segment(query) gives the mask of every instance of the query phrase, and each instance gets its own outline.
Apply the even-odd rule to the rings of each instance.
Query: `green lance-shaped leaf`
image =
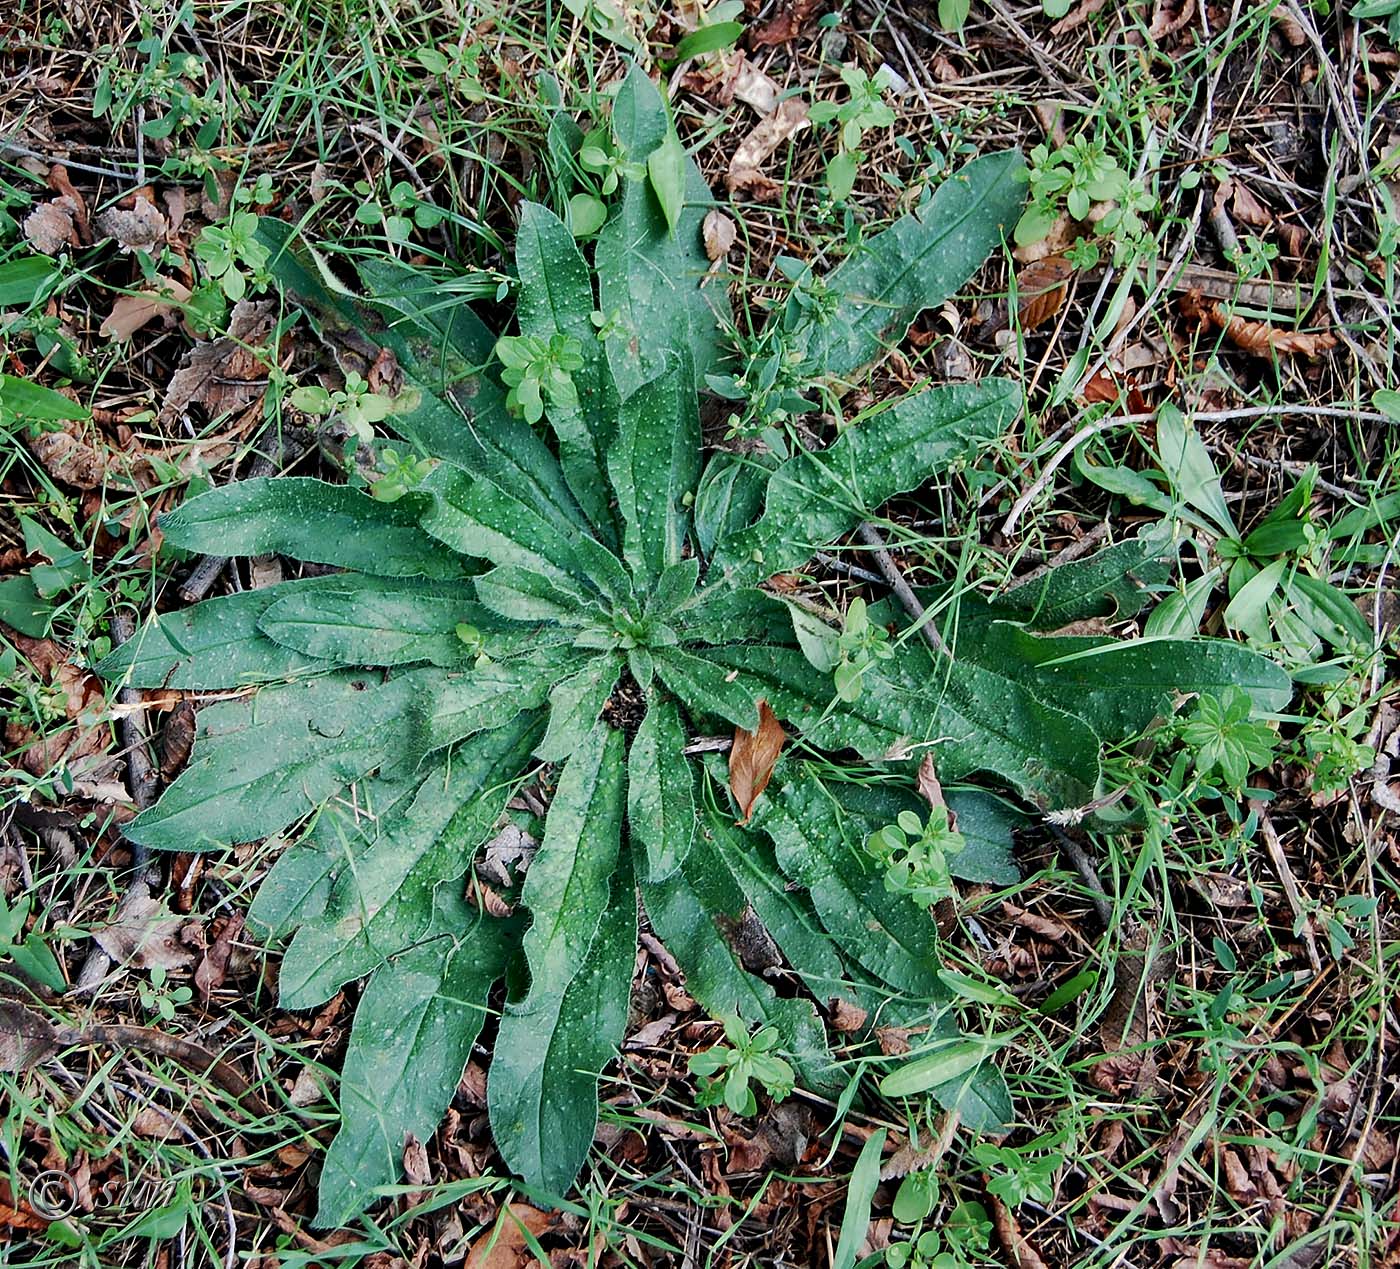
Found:
[[[686,351],[662,375],[636,390],[622,405],[616,441],[609,452],[608,468],[624,525],[623,552],[640,589],[649,589],[667,567],[680,563],[688,524],[687,495],[693,496],[700,473],[701,436],[696,394]]]
[[[474,579],[473,585],[481,602],[496,615],[521,622],[538,621],[568,627],[576,627],[597,622],[605,616],[605,609],[585,595],[581,588],[561,579],[547,577],[516,565],[501,565]]]
[[[560,443],[560,462],[569,488],[605,541],[616,542],[604,461],[616,424],[617,394],[604,345],[599,342],[592,318],[595,309],[592,283],[587,264],[569,230],[550,210],[533,202],[523,205],[514,256],[520,285],[517,315],[522,334],[537,336],[547,341],[557,333],[567,335],[580,343],[584,365],[571,373],[579,402],[576,409],[552,404],[546,416]]]
[[[688,347],[697,381],[716,369],[722,355],[722,323],[730,317],[723,286],[705,283],[710,266],[701,238],[701,223],[713,199],[694,161],[686,157],[685,203],[672,230],[648,180],[631,178],[624,183],[621,200],[598,237],[594,258],[600,285],[600,309],[617,332],[605,335],[608,357],[619,392],[623,399],[663,372],[679,347]],[[665,104],[644,71],[634,66],[617,92],[613,109],[613,131],[628,161],[644,164],[670,131]]]
[[[1024,167],[1019,153],[1010,151],[977,158],[946,180],[926,203],[865,243],[825,279],[825,290],[838,299],[819,322],[801,323],[796,299],[791,300],[787,320],[804,331],[803,352],[829,374],[848,379],[901,337],[918,313],[943,303],[971,278],[1018,220],[1027,186],[1018,178]]]
[[[622,657],[613,652],[605,652],[583,661],[580,668],[554,686],[550,694],[550,714],[548,730],[534,752],[544,761],[561,762],[586,742],[611,694],[623,667]]]
[[[344,575],[299,580],[211,599],[142,623],[131,639],[114,650],[96,666],[97,674],[138,687],[202,691],[280,680],[333,668],[335,662],[281,645],[261,634],[257,626],[262,616],[277,601],[292,596],[309,596],[346,585]]]
[[[970,655],[1021,683],[1043,700],[1084,718],[1107,741],[1130,737],[1168,709],[1175,694],[1204,693],[1218,695],[1231,685],[1248,692],[1261,712],[1273,714],[1285,708],[1292,695],[1291,679],[1281,667],[1253,651],[1226,640],[1145,639],[1114,640],[1091,637],[1037,637],[1010,622],[993,622]]]
[[[416,694],[411,701],[409,725],[402,753],[404,761],[416,762],[438,750],[481,731],[503,726],[519,713],[534,710],[545,702],[552,684],[577,661],[571,649],[546,647],[535,653],[506,663],[489,663],[442,675],[433,681],[431,690]]]
[[[490,989],[503,972],[507,945],[500,927],[483,919],[475,928],[460,932],[460,943],[446,933],[412,948],[382,965],[372,976],[359,1005],[343,1065],[339,1095],[342,1125],[326,1156],[321,1172],[316,1226],[323,1228],[345,1225],[373,1201],[376,1189],[400,1179],[408,1137],[428,1141],[455,1091],[485,1017]]]
[[[738,829],[732,819],[713,811],[706,815],[703,829],[716,865],[722,864],[759,922],[815,998],[824,1002],[834,998],[850,1000],[871,1009],[888,1000],[888,991],[870,992],[866,984],[854,982],[846,957],[820,922],[805,892],[788,882],[778,865],[771,846],[761,836]],[[741,917],[740,934],[752,918]]]
[[[623,819],[624,737],[600,722],[565,764],[547,818],[544,838],[527,874],[521,900],[533,918],[522,944],[530,976],[529,991],[504,1014],[487,1090],[493,1130],[499,1148],[513,1170],[536,1184],[567,1187],[591,1139],[597,1109],[592,1097],[578,1097],[579,1066],[596,1075],[617,1041],[582,1010],[593,1007],[616,973],[618,927],[604,917],[610,906],[610,881],[618,861]],[[629,982],[634,945],[629,940],[623,977]],[[625,988],[621,1024],[625,1025]],[[601,940],[596,961],[592,949]]]
[[[393,504],[377,502],[352,489],[305,477],[258,478],[235,482],[201,494],[159,518],[166,543],[190,551],[236,556],[280,553],[301,560],[352,569],[381,576],[419,576],[442,579],[462,577],[463,563],[445,550],[418,526],[414,497]]]
[[[750,585],[770,575],[800,566],[814,553],[876,511],[889,498],[912,489],[958,460],[972,455],[979,442],[998,435],[1014,420],[1022,402],[1019,387],[1007,380],[988,379],[980,383],[928,389],[903,400],[890,409],[849,426],[824,452],[803,452],[783,463],[768,481],[763,517],[755,524],[718,541],[710,576],[722,576],[729,585]]]
[[[694,712],[715,715],[739,727],[754,731],[758,725],[757,697],[749,686],[738,681],[726,667],[718,665],[706,655],[698,655],[672,647],[657,651],[655,660],[656,671],[668,688]]]
[[[776,1027],[805,1085],[817,1091],[830,1091],[840,1080],[835,1078],[821,1023],[808,1000],[778,998],[770,985],[744,968],[740,953],[724,933],[738,928],[745,917],[748,900],[703,833],[697,837],[681,868],[661,883],[642,883],[643,902],[652,926],[685,973],[687,991],[714,1017],[740,1016],[750,1027],[769,1025]]]
[[[632,839],[646,848],[646,878],[654,883],[665,879],[678,869],[691,849],[697,830],[694,775],[684,752],[687,738],[677,705],[671,698],[654,692],[648,703],[647,712],[632,741],[628,757],[628,821]]]
[[[256,840],[281,830],[344,786],[403,753],[409,739],[411,699],[420,691],[432,692],[441,672],[422,669],[384,683],[369,673],[338,672],[303,682],[263,689],[244,699],[217,703],[199,712],[194,760],[156,804],[126,826],[125,833],[132,841],[160,849],[197,850]]]
[[[762,463],[752,456],[738,455],[722,450],[711,455],[700,480],[694,508],[695,533],[702,554],[707,560],[713,554],[717,542],[732,536],[748,526],[758,517],[763,505],[764,494],[773,469],[773,463]]]
[[[831,676],[815,670],[798,649],[736,645],[706,649],[711,662],[741,670],[739,682],[756,696],[764,696],[779,717],[800,729],[811,744],[830,750],[852,748],[869,758],[912,757],[925,751],[933,753],[941,778],[956,779],[979,772],[999,774],[1031,800],[1043,805],[1072,806],[1088,801],[1098,776],[1099,737],[1085,721],[1039,699],[1026,686],[995,670],[960,658],[934,662],[920,646],[910,643],[894,659],[865,671],[860,698],[835,709]]]
[[[359,268],[369,302],[349,295],[320,257],[285,224],[263,216],[257,234],[272,250],[269,269],[275,279],[307,312],[318,331],[343,360],[367,373],[383,346],[393,353],[406,378],[403,390],[396,395],[386,424],[412,443],[417,451],[500,483],[541,513],[584,527],[587,521],[566,485],[558,463],[534,429],[506,411],[504,390],[480,370],[490,363],[495,338],[464,303],[445,294],[440,282],[394,261],[363,261]]]
[[[425,661],[440,666],[462,665],[472,655],[455,631],[459,623],[488,628],[502,624],[495,614],[463,597],[463,587],[405,579],[384,579],[348,574],[324,580],[340,584],[309,589],[296,587],[267,607],[258,620],[258,629],[276,643],[337,664],[389,666]]]
[[[1020,620],[1033,629],[1052,630],[1072,622],[1104,615],[1124,619],[1135,616],[1169,580],[1178,549],[1168,534],[1151,530],[1096,552],[1092,557],[1060,565],[1019,583],[994,598],[991,605],[1002,615]]]
[[[582,570],[572,545],[579,534],[563,523],[546,518],[490,479],[470,476],[444,467],[434,472],[422,486],[433,502],[420,519],[424,530],[459,553],[511,565],[565,582],[582,580]]]
[[[938,980],[937,930],[929,913],[904,896],[885,891],[881,871],[862,849],[866,826],[847,822],[838,803],[814,776],[800,774],[787,778],[776,795],[761,800],[754,820],[775,842],[778,863],[789,877],[807,888],[820,919],[840,947],[863,968],[894,989],[922,999],[939,999],[947,995]]]
[[[502,728],[475,736],[432,764],[412,800],[396,810],[396,818],[365,850],[341,856],[324,913],[300,927],[287,950],[279,983],[279,1000],[284,1009],[310,1009],[330,998],[342,985],[367,973],[422,938],[436,925],[453,928],[450,918],[462,901],[458,883],[469,867],[472,854],[499,819],[538,732],[537,720],[524,714]]]
[[[574,1181],[591,1145],[597,1125],[597,1094],[600,1072],[615,1055],[626,1032],[637,937],[637,902],[630,855],[622,855],[611,881],[609,903],[581,966],[564,988],[556,1022],[546,1036],[546,1014],[509,1010],[503,1019],[488,1083],[488,1101],[494,1135],[510,1168],[531,1182],[562,1196]],[[512,1136],[515,1124],[525,1123],[525,1131]]]

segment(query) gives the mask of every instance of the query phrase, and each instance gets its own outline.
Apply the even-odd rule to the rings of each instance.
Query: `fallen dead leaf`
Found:
[[[1150,40],[1156,43],[1181,30],[1190,23],[1196,12],[1196,0],[1155,0],[1148,36]]]
[[[25,237],[35,250],[45,255],[56,256],[66,247],[77,247],[81,243],[76,225],[77,206],[72,198],[60,196],[38,205],[23,221],[22,228]]]
[[[859,1031],[865,1026],[869,1016],[867,1011],[850,1001],[837,997],[831,997],[828,1003],[829,1020],[833,1029],[840,1032],[849,1033]]]
[[[1263,322],[1249,320],[1231,313],[1222,302],[1202,304],[1196,295],[1189,293],[1180,302],[1183,314],[1223,331],[1227,339],[1248,354],[1271,360],[1278,355],[1300,355],[1313,359],[1338,345],[1337,337],[1329,331],[1305,332],[1285,330]]]
[[[163,901],[154,898],[139,885],[127,893],[113,922],[95,929],[92,937],[115,963],[146,969],[162,967],[168,970],[184,967],[193,960],[193,953],[178,940],[178,932],[185,920],[169,912]]]
[[[191,294],[190,289],[177,280],[158,275],[155,280],[161,285],[160,291],[145,291],[132,295],[122,295],[117,297],[108,316],[98,330],[101,335],[109,339],[124,341],[162,314],[170,313],[175,305],[187,301]]]
[[[67,650],[50,640],[32,638],[11,631],[6,637],[28,661],[39,680],[54,689],[54,697],[69,725],[50,730],[40,737],[28,724],[17,721],[7,722],[4,733],[6,743],[14,749],[25,747],[20,762],[25,770],[39,776],[63,759],[71,764],[80,759],[103,751],[108,743],[107,727],[96,721],[104,705],[105,696],[100,680],[73,662]]]
[[[123,252],[150,251],[165,238],[168,231],[168,220],[152,199],[152,192],[148,187],[144,187],[97,215],[95,224],[98,231],[114,239]]]
[[[236,941],[244,929],[244,918],[240,913],[217,917],[212,923],[213,938],[194,973],[194,983],[202,999],[207,1003],[213,992],[222,985],[227,975],[229,962]]]
[[[751,818],[755,804],[769,782],[775,764],[786,738],[784,730],[766,701],[759,701],[759,727],[753,731],[736,727],[729,760],[730,787],[740,810],[740,824],[747,824]]]
[[[463,1269],[527,1269],[535,1263],[535,1257],[528,1245],[526,1234],[536,1238],[551,1227],[556,1217],[527,1204],[516,1202],[503,1207],[492,1229],[481,1236],[468,1256]]]
[[[0,1071],[15,1073],[23,1071],[45,1060],[62,1045],[58,1030],[42,1015],[14,1000],[0,997]]]
[[[1079,5],[1051,28],[1052,35],[1057,37],[1070,32],[1085,24],[1090,18],[1107,6],[1108,0],[1082,0]]]
[[[736,240],[738,230],[733,219],[719,209],[712,209],[705,216],[702,227],[702,235],[707,256],[714,263],[726,257]]]
[[[818,0],[792,0],[785,10],[760,27],[750,33],[749,44],[754,48],[778,46],[792,41],[802,33],[818,4]]]
[[[260,398],[266,387],[267,368],[247,348],[257,347],[270,330],[273,310],[269,302],[243,300],[233,307],[227,336],[194,345],[171,380],[157,419],[164,428],[173,425],[194,405],[198,404],[212,417],[243,409]]]
[[[808,104],[797,97],[782,102],[741,141],[732,158],[726,176],[726,184],[731,194],[743,194],[759,200],[770,199],[776,196],[781,186],[761,171],[761,167],[782,144],[808,125]]]
[[[1028,264],[1018,271],[1016,282],[1018,313],[1021,328],[1026,331],[1032,330],[1048,321],[1058,313],[1066,298],[1069,279],[1074,271],[1073,265],[1062,255],[1051,255]]]
[[[772,114],[777,107],[781,91],[777,82],[745,58],[736,69],[732,86],[732,98],[742,101],[760,115],[765,116]]]

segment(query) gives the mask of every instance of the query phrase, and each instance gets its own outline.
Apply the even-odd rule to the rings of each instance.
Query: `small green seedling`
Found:
[[[143,1009],[166,1022],[173,1021],[178,1008],[190,1002],[193,992],[187,984],[176,987],[167,986],[168,970],[162,965],[155,965],[150,969],[148,982],[138,983],[138,996]]]
[[[1096,227],[1098,233],[1110,236],[1120,232],[1129,236],[1141,231],[1140,207],[1137,198],[1129,198],[1131,183],[1101,139],[1082,136],[1053,150],[1046,144],[1037,145],[1030,153],[1026,178],[1030,187],[1030,202],[1016,226],[1013,240],[1022,247],[1044,240],[1054,226],[1063,209],[1076,221],[1085,221],[1095,203],[1113,202],[1117,215],[1100,219]]]
[[[354,371],[346,375],[344,389],[329,390],[318,385],[299,387],[290,394],[290,402],[296,408],[313,416],[328,416],[339,420],[363,443],[373,440],[375,424],[387,418],[392,411],[393,403],[391,397],[372,391],[362,376]]]
[[[747,1118],[757,1113],[757,1103],[751,1084],[756,1082],[777,1102],[789,1097],[794,1089],[795,1074],[791,1065],[776,1052],[780,1043],[780,1034],[774,1027],[762,1027],[751,1035],[741,1018],[732,1016],[722,1021],[727,1042],[691,1056],[687,1064],[691,1073],[702,1077],[699,1105],[713,1105],[721,1101],[736,1115]]]
[[[1194,709],[1180,725],[1178,734],[1198,775],[1207,780],[1218,773],[1230,791],[1239,793],[1251,772],[1266,767],[1272,760],[1277,738],[1273,729],[1263,722],[1252,720],[1253,704],[1247,693],[1231,685],[1217,695],[1203,694],[1198,698]]]
[[[3,973],[3,962],[8,958],[23,975],[53,992],[64,992],[67,986],[62,970],[53,953],[41,938],[25,930],[32,908],[32,896],[20,895],[11,906],[0,893],[0,973]]]
[[[869,620],[867,605],[864,599],[857,597],[850,602],[838,643],[840,659],[833,672],[834,685],[839,699],[846,702],[853,702],[861,698],[863,677],[873,666],[894,656],[887,629]]]
[[[954,895],[955,891],[949,866],[949,856],[963,849],[966,839],[950,824],[950,814],[946,806],[932,807],[925,824],[914,811],[901,811],[895,823],[886,825],[868,837],[865,848],[884,868],[884,886],[889,892],[907,895],[917,903],[930,906]]]
[[[267,281],[265,271],[269,257],[268,248],[256,237],[260,218],[250,210],[240,210],[232,213],[225,224],[205,226],[195,244],[194,251],[209,278],[217,282],[224,295],[233,303],[243,299],[250,289],[260,289]]]
[[[559,331],[546,339],[534,335],[503,336],[495,343],[495,353],[502,365],[502,379],[509,389],[505,403],[512,413],[523,416],[528,423],[536,424],[544,417],[547,405],[552,409],[570,411],[578,409],[580,399],[571,375],[584,367],[583,347],[579,340]]]
[[[861,146],[865,134],[873,129],[891,127],[896,121],[895,109],[884,99],[892,81],[888,71],[882,67],[873,77],[853,63],[841,68],[840,76],[848,91],[846,102],[820,101],[813,104],[809,113],[810,122],[818,126],[835,123],[839,126],[838,151],[828,162],[825,173],[828,189],[834,201],[842,202],[850,196],[860,164],[865,156]]]

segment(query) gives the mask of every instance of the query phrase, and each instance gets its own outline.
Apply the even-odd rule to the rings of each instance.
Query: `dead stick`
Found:
[[[934,652],[951,656],[950,650],[930,621],[925,610],[907,581],[900,572],[879,532],[867,521],[862,521],[857,530],[857,537],[870,547],[878,570],[907,613],[914,621],[919,634]]]

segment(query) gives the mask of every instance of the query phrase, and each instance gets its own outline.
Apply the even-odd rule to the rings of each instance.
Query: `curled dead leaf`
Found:
[[[1181,309],[1185,316],[1222,331],[1227,339],[1248,354],[1272,360],[1277,355],[1301,355],[1313,359],[1338,346],[1337,337],[1329,331],[1311,332],[1285,330],[1265,322],[1248,320],[1232,313],[1222,302],[1202,303],[1198,294],[1189,293],[1182,298]]]
[[[1062,255],[1052,255],[1027,264],[1018,272],[1016,281],[1018,314],[1022,329],[1029,331],[1049,321],[1061,308],[1067,295],[1068,281],[1074,271],[1073,265]]]
[[[115,205],[98,214],[95,224],[99,232],[114,239],[123,252],[150,251],[165,238],[169,225],[164,214],[153,202],[151,189],[144,187]]]
[[[703,241],[708,258],[713,262],[723,259],[735,243],[737,236],[737,228],[733,219],[717,209],[712,209],[705,216],[702,227]]]
[[[124,341],[162,314],[170,312],[175,305],[187,301],[191,294],[190,289],[177,280],[157,275],[155,280],[161,285],[161,291],[145,291],[132,295],[122,295],[117,297],[108,316],[101,325],[99,333],[109,339]]]
[[[782,144],[808,125],[808,104],[800,99],[790,98],[782,102],[741,141],[732,158],[726,176],[726,184],[731,194],[745,194],[759,200],[774,198],[779,190],[779,184],[761,171],[762,166]]]
[[[56,256],[66,247],[75,247],[81,245],[76,224],[77,207],[72,198],[61,196],[38,205],[23,221],[22,228],[25,238],[36,251],[49,256]]]
[[[535,1257],[528,1244],[527,1235],[536,1238],[550,1228],[556,1219],[556,1215],[542,1211],[526,1203],[518,1202],[503,1206],[493,1227],[479,1237],[467,1258],[464,1269],[524,1269],[535,1264]]]
[[[749,42],[754,48],[778,46],[796,39],[810,23],[810,19],[818,4],[818,0],[793,0],[790,4],[779,14],[750,34]]]
[[[740,824],[747,824],[751,819],[754,807],[770,780],[774,766],[786,738],[784,730],[766,701],[759,701],[759,727],[753,731],[736,727],[729,762],[730,789],[740,810]]]

